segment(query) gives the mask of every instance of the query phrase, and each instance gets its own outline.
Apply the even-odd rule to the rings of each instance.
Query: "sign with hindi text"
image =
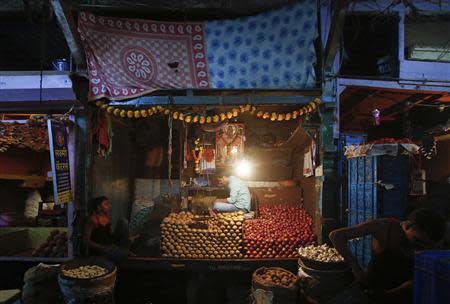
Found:
[[[49,118],[48,123],[49,141],[51,160],[53,178],[54,198],[55,204],[60,204],[69,203],[72,199],[70,176],[70,174],[68,144],[68,136],[66,127],[64,123],[52,121]]]

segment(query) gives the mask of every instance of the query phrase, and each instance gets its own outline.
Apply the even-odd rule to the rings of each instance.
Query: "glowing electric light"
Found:
[[[243,177],[247,177],[251,176],[252,170],[252,165],[248,160],[244,159],[239,161],[238,161],[235,166],[235,171],[238,176]]]

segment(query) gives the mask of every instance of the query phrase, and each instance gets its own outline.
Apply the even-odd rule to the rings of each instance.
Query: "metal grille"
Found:
[[[377,157],[359,157],[348,160],[348,222],[349,226],[353,226],[377,217],[377,188],[376,184],[377,178]],[[353,253],[362,267],[366,268],[371,258],[371,248],[372,236],[351,240],[349,245]]]

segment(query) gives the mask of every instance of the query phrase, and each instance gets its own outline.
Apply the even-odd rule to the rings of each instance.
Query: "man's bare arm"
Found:
[[[341,254],[352,269],[354,274],[357,279],[362,280],[364,277],[364,271],[360,266],[355,256],[351,252],[348,246],[348,241],[356,238],[363,237],[367,235],[372,235],[376,238],[380,237],[380,232],[384,230],[384,223],[379,220],[374,220],[365,222],[355,226],[337,229],[331,232],[329,236],[333,244],[337,251]]]

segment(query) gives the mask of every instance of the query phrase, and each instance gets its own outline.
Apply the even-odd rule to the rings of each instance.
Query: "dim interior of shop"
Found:
[[[68,256],[67,234],[67,206],[55,204],[53,194],[52,173],[48,140],[47,122],[42,116],[26,114],[9,114],[1,114],[0,129],[0,192],[2,196],[0,206],[0,259],[16,258],[41,259],[53,259],[57,260]]]
[[[450,151],[450,139],[448,135],[450,110],[448,96],[445,92],[414,91],[357,87],[346,87],[340,97],[340,144],[343,149],[341,154],[342,166],[340,173],[345,185],[341,197],[343,211],[349,208],[352,184],[358,184],[350,176],[352,153],[358,153],[358,148],[346,150],[343,146],[363,147],[368,144],[374,147],[385,145],[392,147],[398,144],[398,152],[379,151],[375,156],[377,165],[375,172],[378,184],[377,190],[377,217],[390,217],[405,218],[408,213],[419,207],[430,207],[438,211],[448,219],[450,212],[447,204],[450,199],[447,180],[450,175],[450,164],[448,158]],[[370,152],[364,151],[367,155],[361,158],[365,163],[359,166],[365,166]],[[410,144],[420,145],[420,149],[408,148]],[[351,221],[351,216],[348,216],[345,220]],[[343,155],[348,153],[347,157]]]
[[[111,206],[112,225],[122,218],[129,219],[130,229],[138,236],[130,250],[139,257],[194,259],[290,258],[295,256],[298,245],[316,242],[316,233],[320,231],[316,179],[313,172],[319,164],[319,150],[315,148],[318,137],[319,118],[317,114],[309,114],[298,120],[261,119],[262,113],[287,113],[297,110],[298,106],[267,106],[257,107],[261,114],[243,113],[226,121],[209,124],[192,124],[180,121],[181,117],[201,113],[207,117],[233,114],[235,108],[227,106],[199,106],[177,107],[173,110],[174,120],[163,116],[132,120],[111,116],[108,134],[112,135],[106,149],[98,131],[94,136],[97,152],[93,161],[93,196],[108,196]],[[280,217],[264,224],[285,220],[289,212],[300,215],[297,220],[310,223],[308,227],[301,225],[302,231],[280,236],[295,239],[291,252],[278,252],[280,245],[273,240],[273,248],[257,249],[258,245],[245,240],[255,232],[249,232],[250,222],[255,222],[253,230],[264,229],[257,221],[272,209],[263,208],[279,207]],[[210,216],[209,210],[217,199],[229,197],[229,189],[219,183],[219,177],[225,174],[236,176],[249,186],[251,194],[250,214],[235,212]],[[205,241],[215,234],[210,230],[222,219],[235,223],[219,233],[234,236],[237,241],[227,246],[191,246],[189,239],[180,238],[175,246],[172,234],[177,233],[196,239],[200,234]],[[105,111],[99,111],[97,121],[105,129],[101,116]],[[272,239],[277,236],[277,231],[273,231]],[[284,208],[296,208],[295,211]]]

